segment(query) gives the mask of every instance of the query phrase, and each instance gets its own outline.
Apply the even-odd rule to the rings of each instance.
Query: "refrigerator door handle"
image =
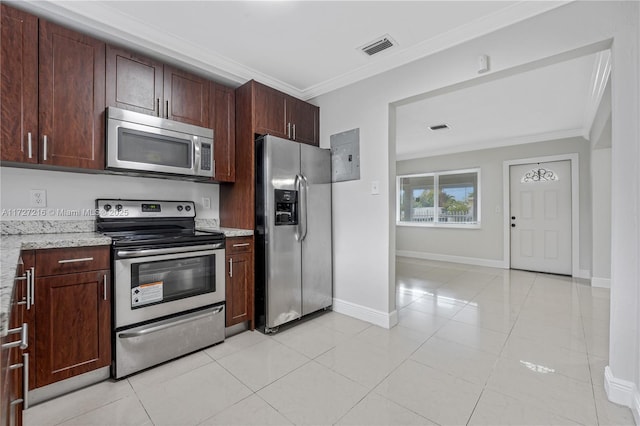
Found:
[[[300,174],[296,174],[294,182],[294,188],[298,196],[298,201],[297,199],[299,209],[302,204],[300,199],[301,189],[301,185],[302,177]],[[300,211],[298,210],[298,214],[299,216],[295,230],[295,237],[296,241],[302,241],[302,235],[300,215]]]
[[[303,175],[301,175],[301,179],[302,183],[304,197],[300,202],[301,209],[300,214],[302,218],[303,226],[302,234],[300,240],[302,241],[306,238],[308,229],[308,223],[307,219],[308,215],[308,187],[309,187],[307,178]]]

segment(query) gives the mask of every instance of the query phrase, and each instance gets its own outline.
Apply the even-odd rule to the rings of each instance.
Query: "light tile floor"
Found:
[[[566,277],[403,258],[397,258],[397,298],[399,325],[389,331],[334,312],[330,312],[269,337],[256,332],[245,332],[227,339],[224,343],[117,382],[107,381],[30,408],[25,413],[26,426],[49,425],[390,425],[497,425],[501,424],[520,425],[634,425],[630,409],[607,402],[603,385],[603,368],[607,365],[608,345],[609,292]]]

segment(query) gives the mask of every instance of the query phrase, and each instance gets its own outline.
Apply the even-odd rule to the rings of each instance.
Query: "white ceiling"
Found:
[[[604,86],[600,80],[608,78],[609,52],[601,52],[550,65],[435,96],[425,95],[423,99],[396,107],[396,150],[398,160],[423,156],[510,145],[576,136],[588,137]],[[427,127],[444,123],[451,129],[432,131]]]
[[[26,0],[9,2],[39,15],[202,74],[226,84],[237,87],[252,78],[302,99],[309,99],[421,58],[563,5],[568,1],[159,1],[124,1],[102,0],[82,1]],[[432,97],[426,95],[418,101],[397,107],[397,158],[401,159],[579,135],[587,137],[604,87],[598,77],[604,68],[602,55],[591,55]],[[387,34],[398,44],[394,47],[370,58],[360,51],[360,47]],[[426,126],[447,122],[452,129],[439,132],[429,131]]]
[[[159,57],[173,58],[190,68],[232,85],[240,85],[252,78],[303,99],[308,99],[428,55],[562,5],[567,1],[110,1],[106,0],[76,1],[27,0],[13,3],[43,16]],[[358,48],[388,33],[397,42],[397,46],[372,57],[365,56]]]

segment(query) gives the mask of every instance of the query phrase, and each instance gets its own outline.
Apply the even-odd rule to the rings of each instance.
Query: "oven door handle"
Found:
[[[169,248],[151,249],[121,250],[116,251],[116,256],[120,258],[133,258],[169,254],[173,254],[193,252],[206,250],[223,249],[224,247],[224,243],[213,244],[196,246],[174,247]]]
[[[223,306],[220,306],[204,313],[196,313],[184,318],[173,321],[168,321],[158,325],[153,326],[132,332],[124,332],[116,335],[120,338],[133,338],[142,336],[161,331],[173,327],[198,320],[210,316],[218,314],[223,311]]]

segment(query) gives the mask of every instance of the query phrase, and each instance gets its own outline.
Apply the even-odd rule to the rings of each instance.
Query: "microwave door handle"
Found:
[[[195,175],[198,175],[200,171],[201,159],[201,146],[200,142],[197,138],[193,138],[192,141],[194,149],[194,162],[193,169],[195,173]]]

